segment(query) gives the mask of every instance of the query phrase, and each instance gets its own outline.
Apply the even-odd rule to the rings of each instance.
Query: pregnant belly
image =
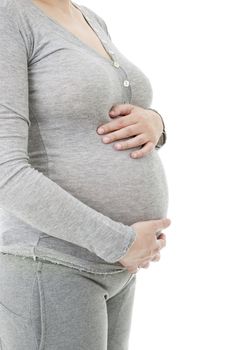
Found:
[[[134,149],[118,151],[113,148],[114,143],[108,144],[103,144],[98,138],[98,142],[90,141],[85,145],[76,141],[75,147],[67,146],[67,153],[64,148],[59,152],[50,156],[50,167],[49,172],[52,179],[74,196],[89,206],[113,219],[128,225],[138,221],[163,218],[167,216],[168,202],[168,187],[164,168],[157,150],[154,150],[148,155],[138,159],[131,159],[130,154]]]

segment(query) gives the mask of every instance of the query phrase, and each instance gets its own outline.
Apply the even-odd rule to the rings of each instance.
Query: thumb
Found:
[[[163,219],[154,220],[154,228],[156,231],[156,232],[164,229],[168,227],[169,225],[170,227],[171,221],[169,218],[161,218]]]

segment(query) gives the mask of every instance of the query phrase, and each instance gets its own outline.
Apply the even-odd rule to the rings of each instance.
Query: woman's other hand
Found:
[[[163,218],[163,219],[142,221],[135,223],[131,226],[135,229],[136,233],[136,238],[133,243],[130,247],[127,252],[119,261],[123,266],[127,268],[129,272],[137,272],[137,267],[145,267],[151,261],[158,261],[160,258],[160,251],[166,244],[166,238],[164,234],[160,233],[158,238],[156,235],[157,232],[167,228],[171,224],[171,220],[167,218]]]
[[[152,152],[157,144],[163,131],[163,124],[160,115],[154,111],[130,104],[117,104],[110,110],[109,115],[113,118],[117,118],[98,127],[97,132],[98,134],[103,135],[102,141],[105,143],[110,143],[114,141],[121,140],[113,145],[116,150],[124,150],[139,146],[142,146],[141,149],[134,151],[129,155],[133,158],[140,158]],[[130,139],[124,141],[122,139],[134,136]],[[101,134],[100,128],[104,130]],[[105,141],[106,136],[109,140]]]

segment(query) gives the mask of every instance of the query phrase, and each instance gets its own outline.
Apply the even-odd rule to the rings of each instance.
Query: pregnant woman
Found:
[[[150,107],[152,100],[152,88],[149,80],[141,70],[124,56],[113,43],[103,19],[88,7],[66,0],[1,0],[0,5],[0,220],[0,349],[19,350],[127,350],[128,344],[137,272],[140,267],[148,267],[150,262],[159,260],[160,249],[165,246],[166,237],[161,231],[170,225],[170,220],[166,218],[168,205],[168,189],[163,166],[158,153],[159,148],[167,141],[162,116]],[[110,140],[105,142],[104,137],[108,136]]]

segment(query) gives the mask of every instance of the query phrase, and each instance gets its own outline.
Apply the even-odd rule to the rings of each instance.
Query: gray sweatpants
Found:
[[[41,260],[35,260],[12,255],[0,254],[0,349],[9,350],[127,350],[128,348],[132,313],[136,282],[136,274],[124,270],[118,273],[110,274],[97,274],[79,270]]]

